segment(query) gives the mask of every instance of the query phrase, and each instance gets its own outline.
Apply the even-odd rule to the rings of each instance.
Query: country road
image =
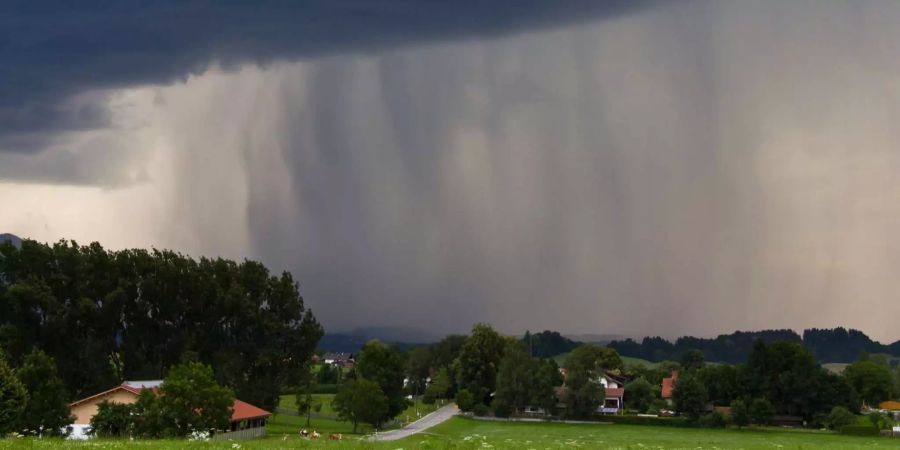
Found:
[[[458,411],[456,404],[451,404],[440,408],[418,420],[402,428],[385,432],[370,436],[369,439],[377,441],[392,441],[401,439],[421,432],[437,425],[453,417]]]

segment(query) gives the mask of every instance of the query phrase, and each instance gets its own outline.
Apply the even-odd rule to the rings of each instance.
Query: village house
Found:
[[[664,378],[662,379],[661,388],[661,397],[665,400],[670,404],[674,390],[675,385],[678,377],[678,371],[672,371],[670,377]]]
[[[333,365],[337,367],[350,369],[353,368],[354,362],[354,355],[351,353],[327,353],[321,357],[321,361],[326,364]]]
[[[609,372],[604,371],[598,377],[596,381],[604,388],[605,396],[604,402],[598,406],[596,412],[600,414],[619,414],[624,412],[624,388],[625,380],[622,378]],[[564,407],[562,399],[568,389],[565,385],[554,388],[554,390],[557,401],[559,407]],[[534,414],[544,413],[541,408],[528,408],[525,413]],[[560,372],[565,380],[569,372],[561,367]]]
[[[879,404],[878,409],[882,412],[891,416],[895,421],[900,421],[900,401],[885,401]]]
[[[73,439],[87,439],[91,420],[97,413],[99,405],[103,402],[131,404],[136,403],[141,392],[146,389],[150,389],[156,394],[163,380],[148,380],[146,381],[125,381],[120,385],[108,390],[74,402],[69,405],[71,414],[75,418],[70,435]],[[228,430],[216,434],[212,439],[240,439],[262,437],[266,435],[265,427],[268,419],[272,413],[235,398],[232,408],[232,414]]]

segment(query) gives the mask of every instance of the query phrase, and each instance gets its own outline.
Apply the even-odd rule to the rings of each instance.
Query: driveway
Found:
[[[385,432],[370,436],[369,439],[377,441],[392,441],[402,439],[415,434],[419,433],[446,421],[458,413],[458,408],[454,403],[440,408],[418,420],[409,424],[402,428]]]

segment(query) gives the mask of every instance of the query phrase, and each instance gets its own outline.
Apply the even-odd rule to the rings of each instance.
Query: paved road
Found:
[[[455,404],[451,404],[440,408],[420,419],[402,428],[381,433],[371,436],[370,439],[378,441],[392,441],[401,439],[421,432],[437,425],[451,418],[459,411]]]

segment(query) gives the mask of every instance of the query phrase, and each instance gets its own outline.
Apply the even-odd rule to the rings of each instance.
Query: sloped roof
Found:
[[[272,413],[264,410],[241,400],[235,399],[232,406],[233,412],[230,421],[237,421],[268,417],[272,415]],[[158,386],[137,387],[134,385],[142,382],[126,382],[106,391],[78,400],[69,404],[70,408],[82,403],[101,397],[120,390],[138,396],[143,389],[152,389],[155,394],[158,394]],[[146,384],[153,385],[152,381]]]
[[[137,380],[133,381],[126,381],[121,384],[139,389],[144,388],[158,388],[163,384],[163,380]]]
[[[893,401],[886,401],[879,404],[879,409],[889,410],[893,411],[897,411],[900,410],[900,401],[895,401],[891,400]]]
[[[252,419],[268,417],[272,415],[272,413],[264,410],[255,406],[237,399],[235,399],[233,406],[233,413],[230,421],[248,420]]]
[[[141,390],[140,388],[136,388],[123,384],[99,393],[76,401],[69,404],[69,408],[77,405],[97,398],[102,397],[117,391],[121,390],[135,395],[136,396],[140,394]]]
[[[624,397],[624,393],[625,389],[623,388],[606,388],[605,390],[605,394],[606,398]]]
[[[678,371],[673,371],[671,377],[665,378],[662,381],[662,385],[661,394],[662,398],[671,398],[675,383],[678,377]]]

